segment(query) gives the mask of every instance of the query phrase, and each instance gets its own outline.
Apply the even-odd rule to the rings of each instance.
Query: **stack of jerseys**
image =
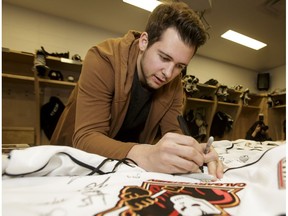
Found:
[[[225,173],[223,179],[211,181],[207,173],[199,174],[173,175],[149,172],[137,167],[130,159],[115,160],[88,153],[72,148],[64,146],[40,146],[28,148],[24,150],[13,150],[9,156],[2,156],[2,210],[3,216],[66,216],[127,215],[168,215],[172,216],[201,215],[230,215],[245,216],[249,215],[276,216],[286,214],[286,144],[282,142],[259,142],[243,140],[235,141],[218,141],[213,144],[225,166]]]

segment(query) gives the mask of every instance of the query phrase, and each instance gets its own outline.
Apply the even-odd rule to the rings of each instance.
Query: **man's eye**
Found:
[[[164,61],[170,61],[170,59],[164,56],[160,55],[160,58]]]
[[[186,66],[181,64],[178,64],[177,67],[178,69],[183,70],[187,67]]]

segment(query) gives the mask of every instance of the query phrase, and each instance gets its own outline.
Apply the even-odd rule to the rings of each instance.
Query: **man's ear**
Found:
[[[140,37],[139,40],[139,47],[141,51],[145,51],[148,45],[148,33],[146,32],[142,32]]]

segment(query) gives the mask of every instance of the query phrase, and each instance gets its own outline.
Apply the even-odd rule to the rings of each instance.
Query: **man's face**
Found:
[[[183,42],[177,32],[174,28],[168,28],[163,34],[160,40],[156,42],[151,46],[147,49],[148,41],[148,34],[143,32],[139,41],[139,46],[141,51],[137,62],[137,66],[139,78],[142,84],[148,88],[154,89],[158,89],[172,80],[181,73],[181,72],[188,64],[192,58],[195,51],[195,47],[190,47]]]

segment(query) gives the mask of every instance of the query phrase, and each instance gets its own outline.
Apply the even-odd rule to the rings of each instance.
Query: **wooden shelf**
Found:
[[[23,131],[34,131],[34,128],[32,127],[12,127],[10,126],[6,127],[8,126],[3,126],[2,129],[4,130],[8,130]]]
[[[51,80],[40,78],[39,77],[39,81],[41,85],[42,87],[42,85],[46,87],[56,87],[54,86],[63,87],[72,87],[76,86],[76,83],[75,82],[61,81],[55,80]]]
[[[2,100],[5,105],[4,108],[5,121],[2,127],[2,134],[4,131],[5,139],[8,143],[19,143],[21,139],[28,143],[33,145],[48,144],[49,141],[42,132],[40,125],[40,109],[44,102],[52,96],[57,96],[62,99],[67,100],[70,93],[76,84],[78,80],[81,70],[82,62],[64,58],[60,58],[52,56],[46,56],[46,64],[48,68],[44,76],[45,77],[38,77],[38,72],[33,70],[34,62],[34,53],[11,50],[7,48],[2,48],[2,75],[4,98],[2,95]],[[60,71],[65,81],[55,80],[51,80],[49,77],[50,70]],[[74,76],[74,82],[67,81],[68,76]],[[9,129],[9,126],[20,126],[19,128],[15,127]],[[12,109],[8,108],[10,104],[14,105]],[[26,116],[26,109],[28,113]],[[30,128],[32,124],[34,127]],[[23,108],[22,110],[18,108]]]
[[[79,75],[82,66],[82,62],[76,61],[70,59],[64,58],[60,58],[51,56],[47,56],[46,59],[46,65],[51,69],[53,69],[58,70],[62,72],[65,71],[69,72],[70,71],[79,71]]]
[[[9,80],[17,82],[34,82],[35,78],[34,80],[34,77],[25,76],[12,74],[4,73],[2,73],[2,79],[7,80]]]
[[[228,94],[224,101],[224,97],[218,97],[217,94],[218,86],[211,86],[203,84],[198,84],[197,87],[199,91],[191,95],[187,96],[186,100],[186,104],[185,109],[183,114],[188,113],[189,109],[196,110],[200,108],[205,109],[206,117],[206,123],[208,124],[207,131],[207,137],[209,137],[214,116],[218,112],[223,112],[231,116],[233,122],[233,126],[231,132],[225,132],[223,138],[215,137],[215,140],[220,140],[225,139],[232,140],[241,139],[245,139],[247,130],[257,121],[260,113],[264,112],[263,110],[266,104],[267,94],[261,94],[249,93],[250,100],[248,101],[248,105],[244,105],[241,97],[244,92],[230,88],[226,89]],[[212,97],[212,100],[202,99],[207,96]],[[274,108],[281,110],[280,106],[279,108]]]
[[[272,101],[272,107],[268,107],[268,119],[269,133],[272,139],[275,140],[284,140],[286,139],[286,135],[284,131],[284,121],[286,121],[286,92],[284,91],[280,91],[282,92],[278,92],[268,95]]]
[[[192,98],[191,97],[187,98],[188,101],[192,101],[196,102],[207,103],[213,104],[216,103],[212,100],[203,99],[197,98]]]
[[[218,101],[217,103],[220,105],[231,106],[235,107],[239,107],[239,104],[226,102]]]
[[[34,77],[25,76],[12,74],[2,73],[2,78],[3,80],[7,80],[12,82],[19,83],[27,82],[34,83],[35,79]],[[51,87],[55,86],[62,87],[72,87],[76,86],[76,83],[74,82],[62,81],[45,79],[41,78],[39,78],[39,82],[42,83],[40,84],[46,87]]]
[[[214,101],[215,99],[215,93],[217,89],[216,87],[211,85],[197,83],[197,88],[199,91],[191,93],[186,93],[188,99],[189,98],[196,99],[200,99],[204,101]],[[210,97],[212,100],[205,99],[204,97]]]
[[[46,60],[47,60],[58,62],[65,63],[69,64],[82,65],[82,62],[73,60],[71,59],[59,57],[49,56],[47,56]]]
[[[2,127],[2,143],[5,144],[22,144],[20,143],[32,144],[34,141],[34,132],[35,132],[33,127],[4,127],[6,126]],[[3,145],[2,148],[3,150]]]
[[[280,97],[285,96],[286,98],[286,92],[278,92],[280,93],[275,93],[271,94],[272,97],[276,97],[279,96]]]
[[[34,54],[32,53],[27,52],[19,51],[12,50],[8,48],[2,48],[2,58],[6,60],[7,61],[11,61],[21,63],[21,62],[24,63],[30,62],[28,63],[33,63],[34,58]]]
[[[243,109],[257,109],[257,110],[261,108],[258,106],[247,105],[243,105],[242,108]]]
[[[272,109],[281,109],[286,108],[286,105],[278,105],[271,108]]]

